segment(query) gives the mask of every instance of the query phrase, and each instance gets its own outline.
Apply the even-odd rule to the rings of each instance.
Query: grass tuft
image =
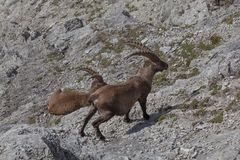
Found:
[[[209,122],[214,123],[222,123],[223,121],[223,112],[221,112],[221,113],[212,118]]]

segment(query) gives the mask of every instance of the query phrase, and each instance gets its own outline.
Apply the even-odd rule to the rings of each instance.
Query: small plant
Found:
[[[49,61],[53,61],[54,60],[58,61],[64,58],[66,56],[64,54],[55,52],[52,52],[48,54],[47,57]]]
[[[201,117],[205,115],[207,112],[204,108],[199,109],[197,112],[196,112],[192,115],[196,117]]]
[[[53,0],[52,3],[53,5],[58,6],[60,1],[58,0]]]
[[[55,66],[53,68],[53,74],[56,75],[61,73],[62,71],[63,73],[63,69],[59,68],[61,67]]]
[[[168,118],[171,118],[173,121],[174,123],[177,119],[177,115],[176,114],[170,113],[169,115],[168,113]]]
[[[188,68],[192,60],[197,58],[198,56],[198,54],[195,49],[195,45],[191,43],[185,42],[187,43],[182,43],[179,47],[178,49],[180,53],[180,56],[184,58],[185,60],[185,64]]]
[[[167,81],[166,75],[167,77],[166,72],[162,72],[158,74],[154,77],[153,84],[154,84],[159,86],[163,81]]]
[[[157,119],[157,121],[160,125],[165,119],[172,119],[172,120],[174,123],[177,119],[177,115],[172,113],[168,113],[170,114],[162,115]]]
[[[229,25],[233,24],[233,20],[234,16],[232,15],[231,15],[227,17],[221,22],[224,22],[228,24]]]
[[[218,34],[213,34],[210,38],[211,44],[215,46],[217,46],[219,43],[220,45],[220,43],[222,39],[223,38],[217,35]]]
[[[33,116],[28,117],[28,124],[35,124],[36,122],[36,116],[33,115]]]
[[[223,112],[221,112],[221,113],[212,118],[209,122],[214,123],[222,123],[223,121]]]
[[[109,42],[106,42],[105,40],[104,45],[99,52],[100,53],[110,52],[112,50],[116,52],[117,53],[121,53],[123,51],[124,45],[123,43],[113,44]]]
[[[240,99],[240,91],[238,91],[236,95],[236,97],[239,101]]]
[[[129,3],[126,3],[125,6],[128,10],[130,12],[137,11],[139,9],[137,7]]]
[[[203,99],[199,101],[200,100],[193,99],[190,103],[188,102],[183,103],[181,109],[182,107],[183,111],[186,111],[188,109],[199,109],[203,110],[199,112],[203,112],[204,111],[204,107],[205,109],[209,104],[210,99],[211,98],[207,97]]]
[[[106,58],[102,58],[104,59],[101,59],[100,63],[104,69],[105,68],[108,67],[110,64],[111,66],[111,61],[110,61]]]
[[[198,46],[198,48],[205,51],[210,50],[212,50],[215,46],[211,44],[207,44],[203,42],[200,42]]]
[[[189,105],[191,109],[197,109],[198,107],[199,101],[195,99],[193,99],[191,103]]]
[[[161,115],[158,119],[157,121],[160,125],[163,121],[164,120],[166,119],[166,115]]]
[[[216,93],[222,89],[222,86],[214,83],[210,85],[209,90],[211,91],[211,95],[215,95]]]
[[[43,80],[43,77],[39,76],[41,77],[37,77],[35,80],[35,81],[39,81],[38,82]]]
[[[236,105],[237,102],[234,100],[232,101],[231,101],[225,109],[226,112],[230,111],[234,105]]]
[[[61,122],[61,118],[59,118],[55,120],[54,123],[56,125],[57,125]]]
[[[189,78],[199,75],[200,73],[199,69],[195,67],[196,68],[191,69],[190,73],[187,75],[187,78]]]

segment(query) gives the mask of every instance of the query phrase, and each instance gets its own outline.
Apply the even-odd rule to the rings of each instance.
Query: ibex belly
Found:
[[[124,115],[129,112],[129,111],[134,105],[137,100],[137,98],[135,97],[131,97],[131,99],[128,98],[128,100],[123,100],[117,104],[116,104],[112,107],[116,110],[114,110],[115,114],[120,116],[123,115]]]

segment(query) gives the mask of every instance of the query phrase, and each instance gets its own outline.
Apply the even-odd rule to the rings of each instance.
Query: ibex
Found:
[[[94,78],[95,80],[91,83],[91,87],[88,92],[70,91],[62,91],[61,89],[57,89],[49,99],[48,104],[48,109],[49,113],[56,115],[65,115],[77,110],[83,107],[89,106],[90,104],[88,100],[90,94],[97,90],[99,88],[105,85],[107,85],[106,84],[101,76],[96,72],[89,68],[82,68],[79,70],[83,70],[89,73],[92,76],[88,79]]]
[[[144,119],[148,120],[149,116],[146,111],[146,105],[147,97],[151,90],[152,81],[154,76],[157,72],[162,71],[168,69],[168,64],[163,61],[148,48],[138,43],[128,43],[129,45],[134,46],[142,50],[137,52],[136,52],[128,56],[127,58],[138,55],[148,58],[148,60],[145,60],[143,67],[139,69],[136,75],[130,78],[124,82],[119,84],[113,85],[107,85],[100,88],[90,95],[89,100],[92,106],[88,114],[84,120],[84,123],[80,131],[81,136],[85,136],[84,129],[91,118],[97,111],[101,114],[92,124],[96,131],[96,136],[100,138],[100,140],[104,140],[105,138],[100,131],[99,125],[107,121],[116,115],[120,116],[125,115],[125,121],[130,121],[129,114],[130,110],[137,101],[139,102],[142,110]]]

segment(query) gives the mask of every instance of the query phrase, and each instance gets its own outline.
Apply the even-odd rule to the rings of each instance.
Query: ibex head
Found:
[[[155,72],[155,73],[161,71],[168,69],[168,64],[160,59],[159,57],[152,52],[148,51],[139,51],[137,52],[136,52],[128,56],[127,58],[137,55],[140,55],[145,57],[149,59],[147,60],[145,60],[144,67],[142,68],[151,68],[151,70]]]
[[[145,68],[146,68],[150,67],[152,71],[155,71],[155,73],[161,71],[168,69],[168,64],[160,59],[157,55],[155,55],[153,51],[144,45],[140,43],[136,42],[128,41],[129,40],[124,40],[124,44],[125,43],[133,47],[137,47],[136,48],[140,49],[140,51],[138,51],[126,57],[128,58],[136,55],[140,55],[145,57],[149,59],[147,60],[145,60],[144,67]]]

